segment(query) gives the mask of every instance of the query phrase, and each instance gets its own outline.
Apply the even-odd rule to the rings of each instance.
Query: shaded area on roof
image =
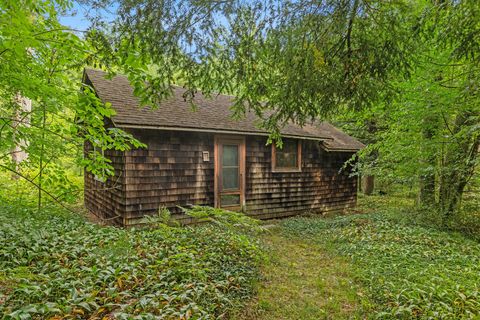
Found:
[[[133,93],[133,89],[126,76],[118,75],[110,79],[105,79],[106,73],[102,71],[90,69],[85,69],[86,82],[91,84],[99,98],[104,102],[110,102],[116,113],[112,119],[116,127],[172,128],[197,130],[209,130],[268,135],[267,131],[258,127],[258,117],[252,112],[247,112],[243,119],[233,119],[231,109],[233,97],[224,95],[217,95],[209,99],[200,93],[195,94],[194,102],[198,107],[196,111],[192,110],[191,106],[183,97],[185,89],[178,87],[173,87],[173,95],[161,103],[159,108],[141,107],[139,100]],[[308,124],[302,127],[295,124],[287,124],[281,130],[281,134],[285,136],[323,140],[326,148],[330,150],[358,150],[365,146],[355,139],[347,135],[326,122],[318,124]]]

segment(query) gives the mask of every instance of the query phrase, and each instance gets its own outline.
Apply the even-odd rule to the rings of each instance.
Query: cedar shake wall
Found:
[[[102,219],[107,219],[104,221],[110,224],[124,226],[125,204],[125,199],[126,195],[124,181],[125,176],[124,167],[124,155],[122,151],[106,150],[104,156],[111,160],[111,164],[114,168],[115,173],[114,177],[109,177],[105,183],[95,179],[94,175],[85,170],[84,179],[84,199],[85,207],[93,214]],[[85,142],[84,148],[85,152],[91,151],[91,146]]]
[[[266,138],[260,137],[247,137],[246,142],[246,209],[249,214],[258,218],[264,219],[280,217],[309,212],[323,212],[343,209],[355,206],[357,190],[357,179],[340,170],[344,164],[354,154],[341,152],[326,152],[317,141],[302,140],[302,161],[301,172],[272,172],[271,165],[271,146],[265,146]]]
[[[85,202],[88,209],[105,217],[111,217],[110,211],[123,216],[123,225],[137,225],[143,216],[156,213],[163,206],[171,210],[175,217],[186,223],[191,222],[185,215],[179,215],[178,205],[185,206],[192,204],[214,206],[214,134],[195,132],[183,132],[152,130],[132,130],[131,133],[138,139],[148,145],[148,149],[138,149],[112,155],[112,160],[118,174],[125,172],[117,188],[109,190],[98,190],[94,192],[87,190],[101,183],[94,180],[90,174],[85,175]],[[273,173],[271,169],[271,146],[266,146],[266,137],[254,136],[246,136],[246,184],[245,188],[246,210],[248,214],[263,219],[287,216],[307,212],[322,212],[347,208],[355,206],[357,186],[355,177],[348,177],[347,173],[339,171],[353,153],[327,152],[315,141],[302,140],[302,171],[291,173]],[[203,162],[202,151],[208,151],[210,158],[208,162]]]
[[[177,215],[181,210],[176,206],[199,205],[214,206],[214,138],[213,134],[150,130],[136,130],[131,132],[136,138],[148,145],[148,149],[138,149],[125,152],[126,170],[126,221],[128,225],[138,224],[143,216],[156,213],[161,206],[167,207],[174,215],[178,219],[185,223],[191,222],[185,215]],[[209,151],[210,161],[204,162],[202,156],[202,151]]]

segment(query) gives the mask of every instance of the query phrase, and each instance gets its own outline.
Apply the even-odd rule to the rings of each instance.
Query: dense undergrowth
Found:
[[[258,274],[259,252],[257,240],[250,235],[214,224],[205,225],[193,228],[177,228],[159,224],[156,228],[140,230],[128,230],[111,227],[103,227],[86,222],[83,218],[53,209],[46,209],[39,213],[27,208],[15,208],[2,206],[0,212],[0,313],[4,319],[154,319],[204,319],[225,317],[251,295]]]
[[[288,236],[301,237],[322,245],[330,252],[348,257],[354,268],[357,280],[361,283],[377,306],[373,318],[389,318],[460,319],[480,318],[480,244],[469,236],[458,233],[425,226],[424,221],[413,223],[413,218],[401,216],[393,208],[389,211],[374,201],[369,200],[373,213],[337,217],[328,219],[316,218],[295,218],[286,220],[281,223],[283,232]]]

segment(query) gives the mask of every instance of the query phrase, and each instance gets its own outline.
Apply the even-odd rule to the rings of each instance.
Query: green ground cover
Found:
[[[331,254],[347,258],[355,281],[368,293],[368,297],[375,303],[375,307],[364,315],[376,318],[394,318],[451,319],[467,319],[480,318],[480,243],[459,233],[440,230],[410,223],[406,224],[404,219],[398,219],[397,215],[381,212],[365,214],[345,216],[328,219],[295,218],[282,221],[281,226],[284,236],[294,239],[301,238],[321,246]]]
[[[269,257],[262,267],[262,280],[259,284],[257,296],[246,306],[241,314],[235,316],[234,319],[251,320],[270,320],[345,319],[363,316],[369,310],[371,303],[366,296],[365,290],[356,282],[353,269],[346,258],[330,253],[321,245],[314,243],[309,239],[293,236],[286,237],[281,228],[277,226],[262,236],[263,246]]]
[[[174,228],[159,224],[157,229],[145,230],[128,230],[111,227],[103,227],[86,222],[83,218],[49,209],[41,213],[32,210],[0,207],[0,315],[6,319],[156,319],[208,319],[226,316],[253,295],[253,285],[258,275],[259,250],[255,239],[239,232],[213,224],[192,228]]]
[[[275,222],[273,226],[261,234],[251,233],[241,219],[228,224],[231,214],[219,212],[217,223],[188,228],[168,227],[157,218],[156,228],[137,230],[103,227],[87,222],[84,218],[51,208],[39,213],[27,208],[2,206],[0,212],[0,313],[4,319],[241,319],[245,320],[292,319],[480,319],[480,244],[472,233],[465,234],[429,225],[429,217],[414,211],[412,199],[376,196],[362,199],[354,214],[332,217],[296,217]],[[201,219],[209,219],[211,212],[202,210],[194,213]]]
[[[436,227],[434,213],[420,212],[414,208],[414,198],[403,195],[360,197],[359,206],[349,215],[324,218],[319,216],[305,217],[296,217],[279,221],[262,238],[263,247],[269,257],[262,267],[263,280],[259,283],[257,297],[235,318],[242,319],[408,319],[480,319],[480,245],[477,235],[471,232],[461,233],[451,230],[451,226],[463,231],[461,224]],[[476,212],[466,212],[460,213],[471,218]]]

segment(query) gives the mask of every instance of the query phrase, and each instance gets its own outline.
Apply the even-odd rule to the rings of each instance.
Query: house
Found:
[[[104,151],[115,169],[115,176],[103,182],[89,173],[85,173],[85,205],[89,211],[118,225],[127,226],[138,224],[145,215],[156,213],[160,207],[168,207],[178,219],[188,222],[188,217],[181,214],[177,205],[186,206],[190,204],[214,206],[234,210],[241,210],[259,219],[277,218],[308,212],[324,212],[356,206],[357,179],[341,168],[364,145],[326,122],[302,127],[291,124],[285,126],[282,131],[283,149],[267,144],[268,133],[255,127],[256,117],[248,112],[243,120],[233,120],[230,116],[231,96],[219,95],[210,100],[197,93],[195,103],[199,106],[197,111],[192,111],[190,105],[183,98],[184,89],[175,86],[172,97],[163,102],[157,109],[141,108],[126,77],[117,76],[110,80],[106,79],[104,71],[86,70],[84,74],[84,82],[92,87],[103,102],[110,102],[116,113],[109,125],[123,129],[149,146],[145,149],[136,149],[124,152],[111,150]],[[86,153],[91,148],[86,144]]]

